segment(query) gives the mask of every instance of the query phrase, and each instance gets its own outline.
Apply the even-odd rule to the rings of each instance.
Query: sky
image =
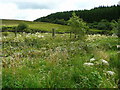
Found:
[[[95,7],[102,6],[104,5],[105,6],[117,5],[120,0],[0,0],[0,19],[10,19],[27,20],[32,21],[36,19],[41,17],[46,16],[52,13],[64,11],[77,10],[91,9]]]

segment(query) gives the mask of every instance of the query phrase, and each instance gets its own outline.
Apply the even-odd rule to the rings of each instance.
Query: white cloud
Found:
[[[118,4],[118,1],[120,0],[63,0],[65,1],[61,0],[0,0],[0,18],[7,19],[14,19],[35,20],[37,18],[48,15],[48,14],[57,12],[61,11],[78,10],[85,9],[89,9],[103,5],[107,6],[108,4],[108,6],[112,5],[116,4],[114,5]]]
[[[56,12],[55,10],[51,10],[43,9],[39,10],[41,9],[34,9],[36,10],[31,9],[28,9],[24,10],[19,10],[19,16],[20,14],[19,18],[23,12],[24,13],[23,16],[24,14],[24,19],[27,20],[31,20],[31,21],[43,16],[47,16],[49,14]]]
[[[0,18],[3,19],[14,19],[27,20],[31,20],[31,21],[36,19],[37,18],[44,16],[47,16],[48,14],[56,12],[55,10],[51,10],[47,9],[49,10],[45,9],[18,9],[18,7],[14,4],[10,3],[8,4],[0,4],[0,6],[3,8],[0,8],[0,13],[1,11]]]
[[[0,2],[0,7],[3,7],[1,8],[0,9],[0,18],[12,18],[16,17],[16,15],[18,11],[17,6],[16,5],[11,3],[7,4],[1,4]]]

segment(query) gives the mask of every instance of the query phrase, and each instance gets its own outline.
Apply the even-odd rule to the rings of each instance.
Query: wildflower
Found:
[[[24,31],[23,34],[26,34]]]
[[[11,56],[8,56],[7,58],[6,56],[6,60],[11,60],[15,59]]]
[[[41,35],[38,35],[39,38],[41,38]]]
[[[93,66],[95,64],[91,63],[85,63],[82,65],[87,66]]]
[[[43,37],[45,36],[40,36]]]
[[[8,37],[4,36],[2,37],[5,39]]]
[[[69,49],[73,50],[76,48],[72,47]]]
[[[43,47],[43,48],[40,49],[45,50],[47,49]]]
[[[120,51],[118,51],[117,54],[120,54]]]
[[[107,71],[107,74],[112,75],[116,74],[112,71]]]
[[[109,64],[106,60],[102,59],[101,60],[102,64],[105,65],[109,65]]]
[[[73,43],[75,42],[70,42]]]
[[[117,45],[117,48],[120,48],[120,45]]]
[[[116,34],[112,34],[112,36],[116,36]]]
[[[91,62],[97,60],[95,58],[91,58],[90,61]]]
[[[39,34],[39,32],[34,33],[37,34]]]

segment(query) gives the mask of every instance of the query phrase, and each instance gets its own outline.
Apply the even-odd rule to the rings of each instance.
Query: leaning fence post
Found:
[[[52,37],[55,37],[55,29],[53,27],[52,32]]]

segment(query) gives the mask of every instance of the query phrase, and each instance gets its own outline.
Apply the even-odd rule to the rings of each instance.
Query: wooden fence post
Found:
[[[16,38],[17,35],[17,27],[13,29],[16,31],[14,31],[15,35]]]
[[[72,36],[72,32],[70,32],[70,39]]]
[[[55,37],[55,29],[53,27],[52,32],[52,37]]]

